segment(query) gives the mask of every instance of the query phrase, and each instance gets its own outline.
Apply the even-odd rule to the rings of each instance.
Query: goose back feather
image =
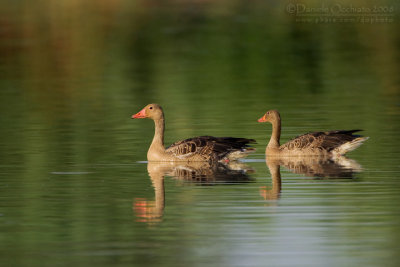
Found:
[[[198,137],[191,138],[176,142],[170,145],[166,150],[167,153],[170,153],[174,156],[182,159],[190,157],[196,154],[202,156],[206,160],[210,159],[215,160],[232,159],[231,154],[237,152],[243,153],[243,156],[255,150],[248,145],[251,143],[255,143],[254,139],[226,137],[200,136]]]
[[[313,132],[304,134],[296,137],[290,140],[286,143],[281,146],[282,149],[290,150],[309,149],[315,149],[330,152],[339,146],[345,143],[350,142],[361,136],[352,134],[363,130],[333,130],[335,131],[319,132]]]

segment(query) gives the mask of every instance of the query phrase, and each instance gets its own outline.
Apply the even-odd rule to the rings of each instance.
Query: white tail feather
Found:
[[[347,142],[336,148],[331,152],[336,155],[342,155],[346,154],[346,153],[356,149],[357,148],[362,145],[362,143],[368,139],[370,138],[368,137],[359,137],[349,142]]]

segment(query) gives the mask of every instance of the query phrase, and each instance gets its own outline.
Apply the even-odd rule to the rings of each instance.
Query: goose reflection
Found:
[[[355,173],[362,171],[362,167],[356,161],[343,156],[337,157],[323,157],[319,156],[313,157],[294,157],[272,156],[266,156],[266,164],[271,175],[272,183],[272,188],[262,187],[260,190],[260,195],[266,200],[275,200],[279,198],[281,193],[281,179],[280,166],[284,167],[292,173],[301,174],[308,177],[312,177],[316,179],[322,179],[327,178],[331,179],[338,178],[353,178]]]
[[[164,177],[169,176],[177,180],[195,183],[201,185],[233,184],[242,183],[247,183],[254,180],[248,175],[254,171],[246,164],[238,162],[231,162],[226,164],[222,163],[196,162],[147,162],[147,170],[153,186],[155,190],[155,196],[154,200],[149,200],[142,198],[136,198],[132,206],[137,217],[137,221],[153,224],[161,222],[164,213],[165,203],[165,194]]]

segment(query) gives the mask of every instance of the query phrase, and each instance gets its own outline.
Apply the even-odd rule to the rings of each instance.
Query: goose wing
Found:
[[[179,158],[185,158],[197,155],[201,156],[206,159],[221,159],[228,154],[234,151],[239,151],[248,148],[250,143],[255,143],[255,140],[243,138],[225,137],[200,136],[198,137],[191,138],[176,142],[170,145],[166,150],[167,153],[170,153]]]
[[[317,149],[321,150],[330,151],[347,142],[349,142],[360,136],[358,135],[353,135],[353,133],[357,132],[362,130],[334,130],[336,131],[320,132],[316,132],[304,134],[296,137],[292,139],[283,145],[282,146],[283,149],[291,150],[308,149]]]

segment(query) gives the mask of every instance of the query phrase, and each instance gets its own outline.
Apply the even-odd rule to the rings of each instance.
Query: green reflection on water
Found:
[[[400,111],[398,22],[369,24],[355,23],[299,23],[285,10],[287,3],[234,1],[185,3],[181,2],[147,4],[141,1],[41,2],[21,1],[0,6],[0,100],[1,114],[0,217],[2,261],[11,265],[46,265],[97,264],[102,265],[131,263],[176,265],[216,264],[230,266],[248,261],[260,266],[268,259],[275,263],[291,264],[287,256],[300,255],[299,263],[321,262],[331,265],[361,263],[396,265],[398,236],[399,120]],[[271,183],[265,163],[248,163],[257,171],[253,176],[257,181],[246,185],[199,187],[166,178],[166,205],[163,221],[151,227],[136,221],[132,208],[133,198],[154,198],[154,192],[144,164],[134,163],[146,159],[146,151],[153,133],[153,124],[149,121],[131,121],[130,116],[152,101],[163,105],[167,120],[166,144],[196,135],[239,136],[256,138],[258,153],[253,158],[261,159],[271,127],[257,124],[256,120],[268,109],[279,108],[283,119],[283,141],[304,132],[317,130],[363,128],[371,140],[350,155],[365,168],[354,180],[334,182],[314,181],[283,170],[282,197],[276,202],[266,202],[259,196],[259,187]],[[386,0],[385,5],[392,6],[397,4]],[[368,5],[359,0],[353,5]]]

